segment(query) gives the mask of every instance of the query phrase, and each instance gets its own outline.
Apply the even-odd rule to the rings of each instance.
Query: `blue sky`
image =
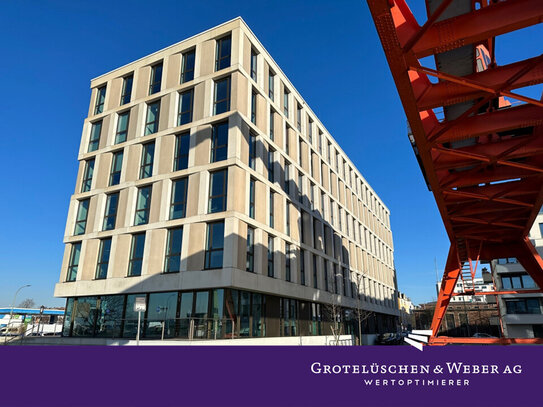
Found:
[[[64,246],[62,242],[70,195],[74,190],[77,167],[77,156],[83,121],[88,111],[90,79],[240,15],[248,24],[316,114],[390,209],[399,288],[418,303],[435,298],[434,257],[440,271],[444,265],[449,243],[432,195],[428,192],[406,136],[406,119],[365,1],[179,1],[98,1],[45,1],[4,2],[0,22],[2,63],[0,67],[4,94],[2,105],[2,158],[0,162],[3,190],[0,209],[4,215],[0,237],[0,306],[10,305],[15,289],[24,284],[33,284],[19,295],[17,302],[31,297],[40,305],[64,305],[64,299],[53,299],[54,284],[58,281]],[[515,46],[511,61],[537,55],[537,45],[527,42]],[[423,2],[412,0],[413,10],[420,20],[424,15]],[[505,37],[498,47],[511,48],[516,39],[514,35]],[[540,26],[530,29],[531,38],[543,38],[543,32]]]

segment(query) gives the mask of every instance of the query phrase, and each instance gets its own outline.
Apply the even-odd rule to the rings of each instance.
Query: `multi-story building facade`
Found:
[[[137,315],[132,308],[136,297],[145,297],[147,305],[143,326],[143,337],[213,337],[330,334],[329,324],[334,318],[326,310],[339,308],[345,333],[351,329],[349,310],[360,305],[373,316],[365,321],[365,332],[394,331],[398,314],[390,214],[388,210],[240,17],[93,79],[89,114],[83,126],[76,189],[71,199],[65,235],[66,246],[60,279],[54,295],[67,298],[64,336],[135,336]]]
[[[518,262],[516,258],[502,258],[492,261],[492,268],[497,290],[502,291],[515,291],[519,293],[513,294],[500,295],[498,300],[504,334],[506,337],[517,338],[543,338],[543,294],[531,292],[522,293],[522,291],[539,289],[531,277]],[[530,231],[530,237],[539,254],[543,256],[543,214],[541,210]]]
[[[490,296],[490,302],[486,295],[471,295],[469,293],[474,291],[479,292],[488,292],[495,291],[493,282],[489,272],[487,271],[483,271],[483,277],[479,277],[469,280],[458,279],[454,289],[454,293],[459,294],[468,292],[467,295],[456,295],[451,298],[451,302],[485,302],[483,303],[492,302],[496,303],[493,299],[494,296]],[[442,284],[441,279],[436,285],[438,291]]]

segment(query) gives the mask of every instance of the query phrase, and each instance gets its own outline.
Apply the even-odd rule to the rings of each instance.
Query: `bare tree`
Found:
[[[362,323],[367,319],[371,317],[374,313],[373,311],[369,311],[362,308],[362,304],[361,297],[362,293],[365,292],[365,287],[363,287],[363,273],[354,273],[356,277],[355,276],[355,281],[353,281],[354,288],[356,288],[356,307],[354,310],[354,315],[358,323],[358,337],[359,345],[362,345]]]
[[[323,312],[326,320],[330,322],[330,327],[332,335],[334,339],[334,343],[336,346],[339,345],[339,341],[343,331],[343,326],[340,324],[342,308],[339,304],[338,295],[333,293],[333,301],[324,305]]]
[[[20,309],[21,308],[33,308],[35,305],[35,301],[32,299],[28,298],[24,300],[19,304]]]

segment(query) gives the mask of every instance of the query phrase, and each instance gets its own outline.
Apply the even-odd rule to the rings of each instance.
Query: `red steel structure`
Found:
[[[513,90],[543,83],[543,55],[502,66],[496,64],[495,37],[543,22],[543,0],[426,0],[428,19],[421,27],[404,0],[367,0],[372,15],[410,126],[412,144],[429,187],[434,195],[451,244],[431,327],[432,335],[428,344],[441,345],[452,343],[542,343],[540,339],[488,338],[454,338],[437,336],[458,278],[474,278],[478,262],[507,257],[516,257],[539,287],[543,287],[543,261],[527,236],[543,202],[543,101],[520,95]],[[437,69],[422,66],[419,59],[433,55]],[[514,106],[504,100],[504,96],[521,102]],[[483,69],[476,59],[488,59]],[[443,118],[439,119],[438,111],[443,111]],[[510,292],[493,292],[497,295]]]

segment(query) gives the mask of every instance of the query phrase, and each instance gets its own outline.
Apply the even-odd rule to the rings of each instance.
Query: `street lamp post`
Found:
[[[27,285],[21,286],[15,293],[11,307],[9,320],[8,321],[6,333],[7,334],[9,333],[9,329],[11,322],[13,314],[14,305],[16,300],[17,294],[24,288],[32,286],[28,284]],[[7,340],[5,343],[7,344]]]

